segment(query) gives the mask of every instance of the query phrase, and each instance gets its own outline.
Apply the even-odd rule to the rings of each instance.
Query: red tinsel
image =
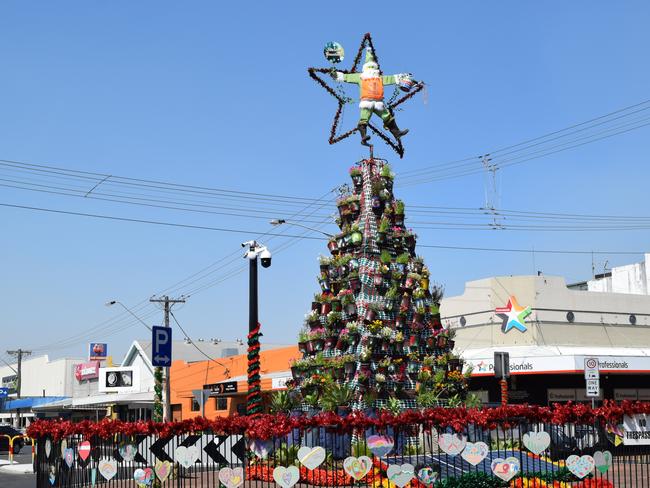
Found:
[[[582,424],[619,424],[624,416],[642,413],[650,414],[650,403],[625,401],[618,403],[605,399],[603,406],[593,409],[588,404],[555,404],[551,407],[528,405],[511,405],[503,407],[482,409],[452,408],[437,408],[422,410],[411,410],[395,415],[383,410],[375,417],[370,417],[358,410],[343,418],[331,412],[323,413],[313,416],[296,416],[263,414],[253,418],[244,416],[218,417],[212,420],[199,417],[178,422],[160,423],[150,421],[128,422],[106,419],[97,422],[85,421],[74,423],[69,421],[37,420],[30,425],[27,432],[29,437],[38,438],[49,436],[57,440],[72,435],[82,435],[88,439],[93,437],[108,438],[117,434],[128,436],[140,434],[167,437],[201,431],[210,431],[220,434],[246,434],[249,438],[266,439],[285,436],[295,429],[305,430],[314,427],[323,426],[338,432],[345,432],[372,427],[380,431],[388,426],[423,425],[426,429],[450,427],[459,432],[470,424],[483,428],[494,428],[498,425],[507,427],[523,420],[561,425],[569,423]]]

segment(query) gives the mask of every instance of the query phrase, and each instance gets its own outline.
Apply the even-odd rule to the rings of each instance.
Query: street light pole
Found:
[[[249,326],[247,360],[248,358],[247,381],[248,387],[246,409],[247,415],[259,415],[262,411],[260,368],[259,351],[260,353],[260,326],[258,318],[258,267],[257,262],[259,256],[263,267],[269,267],[271,264],[271,254],[266,247],[261,245],[255,241],[249,241],[242,244],[242,246],[250,248],[243,257],[249,260]]]

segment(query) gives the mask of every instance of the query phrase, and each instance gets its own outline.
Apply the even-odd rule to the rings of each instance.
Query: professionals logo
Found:
[[[484,362],[486,361],[482,361],[476,364],[477,367],[479,372],[484,372],[488,371],[489,363]]]
[[[510,296],[508,303],[506,307],[498,307],[495,311],[499,317],[503,319],[502,330],[505,334],[506,333],[513,328],[517,328],[520,332],[524,332],[528,329],[525,324],[525,318],[529,316],[532,312],[530,305],[526,307],[521,307],[514,296]]]

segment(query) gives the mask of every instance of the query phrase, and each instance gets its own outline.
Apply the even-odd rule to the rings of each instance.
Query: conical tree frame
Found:
[[[429,271],[422,259],[416,256],[416,235],[404,225],[404,203],[393,196],[393,176],[387,161],[370,157],[350,168],[353,189],[340,197],[337,203],[339,216],[336,220],[341,232],[327,242],[331,256],[321,257],[319,279],[320,290],[316,295],[299,336],[299,347],[304,357],[292,365],[293,379],[289,387],[300,395],[305,408],[347,406],[357,409],[370,407],[400,410],[464,398],[467,387],[461,361],[451,353],[454,346],[453,333],[442,326],[439,311],[441,288],[430,285]]]

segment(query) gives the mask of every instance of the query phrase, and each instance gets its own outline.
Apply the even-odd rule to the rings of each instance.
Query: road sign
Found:
[[[599,365],[598,358],[584,358],[584,369],[585,379],[590,380],[599,379]]]
[[[509,358],[509,352],[494,352],[494,370],[496,379],[505,379],[510,377]]]
[[[0,387],[0,398],[7,398],[9,393],[9,388],[5,387]]]
[[[155,367],[170,367],[172,359],[172,329],[170,328],[158,326],[152,326],[152,365]]]
[[[586,382],[586,396],[589,397],[599,397],[600,394],[600,390],[599,379],[587,379]]]

